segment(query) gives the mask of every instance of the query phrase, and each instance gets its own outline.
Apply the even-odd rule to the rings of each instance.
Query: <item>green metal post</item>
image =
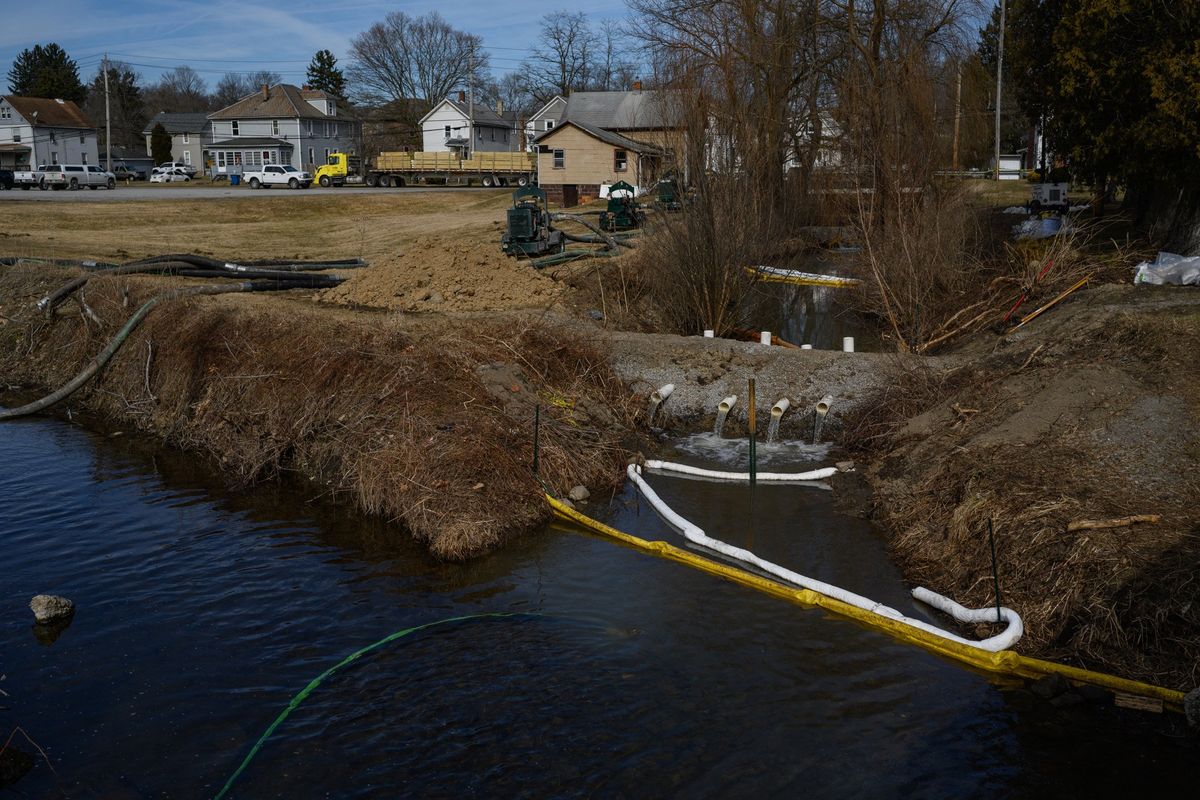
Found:
[[[749,473],[751,486],[756,485],[756,411],[755,388],[755,379],[750,377],[748,389],[749,448]]]

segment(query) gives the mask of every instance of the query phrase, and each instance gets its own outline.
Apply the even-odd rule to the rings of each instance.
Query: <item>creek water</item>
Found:
[[[213,797],[293,694],[346,655],[398,629],[456,615],[501,611],[545,615],[466,621],[415,634],[374,651],[322,683],[275,732],[233,786],[232,797],[961,797],[1064,797],[1191,790],[1198,748],[1181,720],[1098,706],[1053,708],[1020,687],[1003,684],[819,610],[807,610],[563,526],[550,525],[491,556],[461,565],[434,563],[397,528],[311,500],[312,487],[270,487],[234,492],[192,458],[48,418],[0,426],[0,673],[6,674],[0,714],[4,735],[17,724],[47,750],[55,771],[41,761],[3,797]],[[714,535],[801,571],[918,614],[877,533],[867,523],[835,513],[830,491],[809,487],[747,487],[651,476],[662,497]],[[589,508],[629,532],[680,542],[647,508],[627,492]],[[67,595],[79,605],[73,622],[54,642],[35,636],[27,600],[40,592]],[[698,464],[741,465],[745,450],[706,434],[679,442],[679,458]],[[827,462],[828,449],[783,442],[760,448],[764,466],[781,469]]]
[[[794,285],[774,282],[756,283],[750,299],[749,311],[752,325],[756,330],[770,330],[784,340],[797,345],[808,344],[818,350],[843,350],[843,337],[854,337],[856,350],[864,352],[882,349],[878,332],[855,311],[845,305],[849,290],[827,287]],[[809,256],[796,268],[820,274],[837,275],[846,273],[842,256],[831,252]]]

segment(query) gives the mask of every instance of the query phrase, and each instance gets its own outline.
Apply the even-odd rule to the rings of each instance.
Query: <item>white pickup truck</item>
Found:
[[[57,165],[42,165],[31,175],[36,179],[35,183],[43,190],[50,188],[57,190],[87,187],[93,190],[100,187],[114,189],[116,185],[115,175],[94,165],[55,164]],[[29,185],[25,181],[26,173],[17,173],[21,177],[14,182],[26,189]]]
[[[275,186],[286,186],[290,188],[310,188],[313,178],[310,173],[301,171],[290,165],[264,165],[261,169],[243,172],[241,180],[254,189]]]

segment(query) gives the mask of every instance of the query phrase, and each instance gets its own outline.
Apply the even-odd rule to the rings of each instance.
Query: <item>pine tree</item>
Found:
[[[322,49],[315,54],[307,70],[307,84],[313,88],[321,90],[338,98],[345,98],[346,82],[342,70],[337,67],[337,59],[329,49]]]
[[[151,154],[155,164],[158,165],[168,162],[172,160],[172,139],[161,123],[157,123],[153,128],[151,132]]]
[[[10,92],[20,96],[64,99],[80,104],[86,99],[86,89],[80,80],[77,65],[59,45],[52,43],[45,46],[38,45],[20,52],[8,73]]]
[[[128,65],[114,61],[108,63],[109,95],[108,111],[111,116],[111,128],[114,145],[132,148],[144,147],[145,140],[142,133],[146,120],[146,115],[141,88],[137,83],[138,77]],[[105,106],[105,92],[104,69],[100,67],[88,88],[88,97],[83,109],[98,126],[99,140],[103,146],[106,132],[104,122]]]

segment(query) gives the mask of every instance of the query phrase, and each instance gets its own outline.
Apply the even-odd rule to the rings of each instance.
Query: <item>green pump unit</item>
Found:
[[[645,220],[645,215],[640,209],[636,201],[634,187],[624,181],[617,181],[609,189],[607,210],[600,215],[600,226],[603,230],[612,232],[629,230],[641,227]]]
[[[552,228],[546,194],[540,187],[528,186],[517,190],[512,194],[513,205],[507,212],[507,225],[501,241],[503,253],[517,257],[529,257],[561,252],[564,241],[562,232]]]

